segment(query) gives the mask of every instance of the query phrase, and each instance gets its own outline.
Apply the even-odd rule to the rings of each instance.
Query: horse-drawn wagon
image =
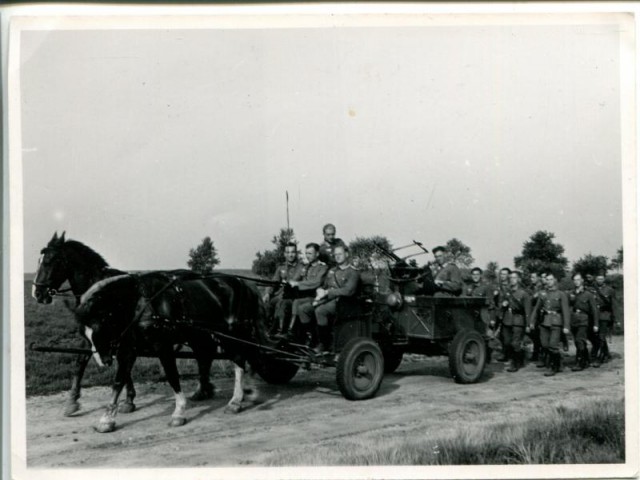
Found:
[[[377,393],[385,373],[391,373],[397,369],[405,353],[413,353],[431,356],[448,355],[450,372],[457,383],[473,383],[479,380],[486,364],[487,350],[485,339],[486,326],[481,317],[481,310],[486,307],[486,299],[469,297],[439,297],[433,295],[435,289],[429,268],[412,267],[391,252],[381,249],[382,253],[394,260],[395,264],[389,270],[390,289],[385,292],[366,289],[354,297],[342,298],[338,301],[331,348],[328,354],[317,355],[305,342],[297,343],[281,340],[262,355],[262,360],[255,368],[267,382],[284,383],[293,378],[299,368],[313,363],[336,368],[336,380],[340,390],[347,399],[356,400],[371,398]]]

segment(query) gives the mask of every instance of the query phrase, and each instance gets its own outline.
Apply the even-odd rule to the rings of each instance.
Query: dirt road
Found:
[[[289,385],[277,387],[260,383],[265,401],[257,405],[250,405],[239,415],[224,414],[223,410],[232,393],[232,379],[223,379],[216,382],[217,392],[215,400],[189,404],[187,425],[177,428],[168,427],[173,406],[173,395],[167,384],[138,385],[137,412],[117,415],[118,428],[114,433],[98,434],[94,429],[108,400],[108,388],[84,389],[81,411],[71,418],[62,417],[65,394],[28,398],[27,403],[27,425],[28,467],[176,467],[254,465],[268,464],[276,456],[289,453],[296,459],[297,453],[327,446],[338,449],[355,440],[374,443],[384,438],[423,438],[433,434],[439,435],[480,422],[520,421],[543,407],[560,401],[567,403],[587,397],[617,399],[623,396],[623,376],[622,337],[616,337],[612,349],[618,355],[602,368],[573,373],[566,366],[564,372],[550,378],[543,377],[540,370],[531,365],[515,374],[505,373],[503,364],[489,364],[481,382],[473,385],[459,385],[450,380],[446,358],[407,358],[395,374],[386,376],[376,398],[361,402],[351,402],[342,398],[335,383],[333,370],[300,371]],[[184,381],[185,392],[195,390],[195,380]]]

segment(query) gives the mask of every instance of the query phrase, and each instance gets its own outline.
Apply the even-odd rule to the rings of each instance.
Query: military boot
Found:
[[[536,368],[543,368],[548,367],[548,352],[546,349],[542,349],[539,355],[539,360],[537,364],[536,363]]]
[[[560,371],[561,367],[560,363],[561,361],[561,354],[558,352],[554,352],[549,354],[550,360],[550,369],[544,373],[544,376],[553,376]]]
[[[330,347],[330,336],[331,334],[329,326],[320,326],[320,324],[317,328],[318,336],[318,343],[314,350],[315,354],[321,354],[327,351]]]
[[[601,355],[601,363],[607,363],[611,358],[609,350],[608,343],[605,341],[603,341],[601,347],[602,352]]]
[[[508,362],[511,356],[511,347],[507,345],[508,346],[503,346],[503,349],[501,355],[495,360],[498,362]]]
[[[575,365],[570,370],[575,372],[584,370],[585,366],[584,365],[585,352],[581,349],[580,349],[576,351]]]
[[[508,372],[514,372],[518,371],[521,367],[523,362],[523,356],[524,352],[522,351],[518,351],[520,352],[513,351],[512,354],[511,362],[510,367],[505,370]]]
[[[594,340],[595,343],[593,343],[591,351],[591,357],[593,360],[592,365],[595,369],[600,367],[599,354],[600,349],[599,340]]]

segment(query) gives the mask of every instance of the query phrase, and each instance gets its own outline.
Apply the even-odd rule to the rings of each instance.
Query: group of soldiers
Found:
[[[483,280],[483,271],[478,267],[471,269],[471,283],[463,283],[461,271],[455,264],[447,261],[447,247],[433,247],[434,262],[427,267],[432,269],[435,296],[468,296],[486,298],[486,308],[481,312],[487,328],[488,337],[499,340],[502,346],[502,354],[496,361],[510,362],[507,372],[517,372],[525,363],[524,339],[527,334],[533,343],[532,361],[537,361],[536,367],[547,369],[544,376],[553,376],[562,369],[562,350],[568,351],[567,334],[572,333],[576,349],[576,359],[571,371],[581,371],[589,366],[598,367],[610,358],[607,337],[613,326],[613,289],[605,283],[605,275],[602,271],[595,276],[576,273],[572,276],[574,288],[568,291],[559,290],[557,277],[550,271],[530,273],[529,287],[525,289],[522,272],[504,268],[500,269],[497,285],[491,285]],[[307,262],[299,261],[296,243],[287,243],[284,252],[285,261],[277,267],[273,280],[280,288],[270,287],[266,289],[263,300],[269,307],[270,316],[274,318],[275,334],[292,340],[301,335],[308,335],[314,339],[316,353],[325,352],[329,347],[331,335],[330,319],[335,315],[337,299],[355,295],[360,276],[358,270],[350,263],[347,245],[336,236],[336,228],[332,223],[323,227],[323,242],[306,244],[304,254]],[[294,337],[293,328],[297,318],[300,330]],[[591,353],[586,343],[591,342]],[[489,360],[493,352],[489,349]]]
[[[324,352],[329,348],[331,336],[330,318],[335,315],[337,299],[341,297],[349,297],[355,294],[359,279],[359,273],[349,261],[348,248],[342,240],[336,237],[336,227],[332,224],[328,224],[323,227],[323,243],[308,243],[305,247],[306,264],[298,260],[296,243],[287,243],[284,250],[285,262],[277,266],[273,279],[274,283],[284,287],[274,291],[274,287],[268,287],[264,294],[263,300],[269,306],[270,316],[275,317],[275,335],[294,339],[294,322],[298,317],[300,330],[298,337],[310,334],[316,343],[314,350],[319,354]],[[289,294],[294,288],[295,295]],[[316,330],[313,331],[314,317]]]
[[[567,335],[571,332],[576,348],[576,359],[571,371],[580,371],[590,366],[597,367],[611,359],[607,338],[613,327],[613,289],[605,283],[605,273],[600,271],[595,277],[574,272],[572,279],[574,287],[567,291],[559,290],[557,277],[551,272],[531,272],[529,288],[524,288],[522,274],[518,271],[512,271],[508,268],[500,269],[497,287],[482,282],[482,269],[474,268],[472,272],[472,283],[463,290],[466,296],[484,297],[487,301],[490,331],[501,340],[504,354],[497,361],[510,361],[509,372],[515,372],[524,365],[525,353],[523,346],[525,334],[529,336],[533,344],[532,361],[537,361],[536,367],[549,369],[543,375],[552,376],[562,370],[562,354],[559,348],[568,351]],[[589,352],[587,342],[591,342],[591,352]]]

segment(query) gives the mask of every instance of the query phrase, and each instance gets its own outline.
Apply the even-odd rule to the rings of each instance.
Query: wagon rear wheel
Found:
[[[262,354],[258,361],[252,362],[252,367],[259,376],[268,383],[273,384],[285,384],[291,380],[296,374],[299,368],[298,365],[282,360],[275,358],[269,354]]]
[[[338,386],[344,397],[350,400],[360,400],[374,397],[379,388],[384,374],[384,358],[381,350],[377,343],[369,338],[357,337],[349,341],[342,349],[337,363],[336,378]]]
[[[482,375],[486,362],[486,345],[482,336],[474,330],[461,330],[455,336],[449,347],[449,365],[451,374],[454,380],[458,383],[465,384],[474,383],[478,381]]]

